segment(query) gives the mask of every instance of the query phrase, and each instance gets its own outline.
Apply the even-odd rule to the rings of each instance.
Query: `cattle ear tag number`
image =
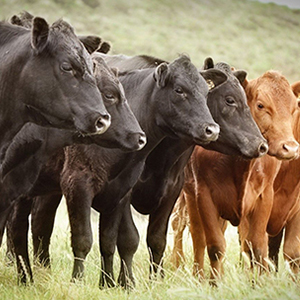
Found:
[[[209,90],[213,89],[215,86],[214,82],[212,80],[208,79],[207,81],[206,79],[206,82],[208,86]]]

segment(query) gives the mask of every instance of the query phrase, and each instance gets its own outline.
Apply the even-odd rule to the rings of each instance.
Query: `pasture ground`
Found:
[[[5,300],[19,299],[26,300],[41,299],[50,300],[105,299],[151,300],[180,299],[250,299],[255,300],[270,299],[291,299],[295,300],[300,298],[300,279],[292,280],[288,270],[283,261],[281,252],[280,263],[280,269],[278,273],[265,274],[259,277],[255,272],[251,272],[239,264],[239,246],[235,227],[229,227],[226,233],[228,243],[225,264],[225,274],[223,280],[219,283],[217,288],[210,286],[208,282],[199,283],[192,275],[192,248],[190,235],[185,231],[184,242],[187,261],[184,267],[175,270],[170,261],[170,256],[173,243],[171,229],[168,235],[168,242],[165,254],[165,278],[149,282],[148,277],[149,273],[148,254],[146,247],[145,238],[147,219],[139,217],[135,219],[138,226],[141,238],[140,245],[134,260],[134,272],[136,280],[136,288],[128,293],[121,288],[99,290],[98,286],[100,266],[99,261],[99,250],[97,238],[98,214],[93,213],[93,222],[94,244],[86,262],[86,273],[83,282],[70,283],[73,260],[73,256],[70,245],[70,238],[69,227],[65,202],[63,201],[59,208],[51,245],[52,271],[38,267],[34,267],[34,283],[25,287],[17,285],[16,269],[15,265],[7,265],[5,254],[5,241],[0,250],[0,299]],[[117,275],[119,264],[118,255],[115,255],[115,270]],[[208,261],[206,259],[206,270],[209,271]],[[32,256],[32,248],[30,239],[30,252]]]

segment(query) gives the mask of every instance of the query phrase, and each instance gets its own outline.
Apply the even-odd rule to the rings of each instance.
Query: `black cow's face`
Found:
[[[188,57],[183,56],[169,64],[164,63],[158,66],[155,71],[154,76],[157,86],[157,94],[155,98],[158,99],[156,105],[157,109],[155,115],[157,125],[170,134],[201,145],[218,139],[219,127],[213,120],[206,103],[206,99],[208,92],[208,87],[204,79],[199,74],[195,66],[190,61]]]
[[[125,151],[131,151],[140,150],[146,145],[146,137],[128,104],[123,87],[118,78],[116,69],[108,67],[104,60],[96,55],[93,60],[94,62],[94,73],[96,78],[98,89],[100,90],[106,108],[112,118],[111,124],[108,130],[102,136],[92,138],[98,145],[111,148],[119,148]]]
[[[238,154],[248,158],[258,157],[267,153],[268,149],[266,141],[261,134],[256,124],[253,119],[249,108],[247,104],[247,99],[243,88],[239,80],[243,81],[246,76],[246,72],[242,73],[241,71],[234,73],[229,72],[227,81],[210,91],[208,97],[208,106],[215,120],[220,126],[220,136],[218,140],[210,144],[206,148],[215,150],[227,154]]]
[[[91,57],[68,24],[62,20],[58,21],[49,27],[45,20],[40,18],[34,18],[33,21],[31,38],[32,50],[32,54],[25,66],[21,75],[21,81],[24,85],[24,92],[26,95],[24,102],[32,114],[32,121],[38,123],[49,126],[76,130],[84,134],[100,134],[105,132],[110,124],[110,117],[105,108],[93,74]]]

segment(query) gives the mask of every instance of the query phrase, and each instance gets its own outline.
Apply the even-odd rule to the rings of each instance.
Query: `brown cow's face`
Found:
[[[245,90],[247,95],[248,105],[249,105],[253,116],[264,137],[267,139],[269,147],[269,155],[277,157],[279,159],[294,159],[298,157],[299,145],[293,134],[293,115],[297,108],[297,99],[287,80],[280,74],[274,71],[269,71],[262,76],[254,80],[245,83]]]

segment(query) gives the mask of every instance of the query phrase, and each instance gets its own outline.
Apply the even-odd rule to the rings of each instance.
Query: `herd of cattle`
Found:
[[[0,233],[1,241],[6,227],[8,251],[14,254],[17,263],[18,277],[21,283],[33,280],[28,253],[28,217],[31,213],[34,256],[43,265],[50,266],[49,246],[57,208],[64,194],[66,198],[71,230],[71,242],[74,255],[73,279],[82,278],[84,271],[84,261],[92,246],[91,207],[99,212],[99,237],[101,260],[100,286],[114,286],[113,259],[116,247],[122,262],[117,283],[126,287],[134,285],[132,262],[139,243],[139,235],[131,214],[131,204],[139,213],[149,215],[147,238],[152,275],[163,274],[163,257],[169,220],[173,215],[172,226],[176,233],[173,254],[177,267],[184,258],[182,243],[182,232],[188,224],[193,238],[195,275],[204,278],[204,252],[206,247],[210,260],[212,281],[221,276],[226,244],[224,236],[227,221],[238,227],[242,251],[249,255],[251,262],[263,270],[268,270],[268,255],[277,265],[280,244],[285,229],[284,254],[294,272],[299,272],[300,247],[299,164],[300,119],[297,99],[300,92],[300,81],[291,85],[278,71],[268,71],[258,78],[248,81],[246,72],[221,62],[216,64],[208,57],[199,71],[187,55],[182,55],[170,62],[149,56],[108,55],[109,45],[96,36],[78,36],[67,22],[60,19],[50,26],[44,19],[25,12],[0,23],[0,130],[1,138],[0,149],[1,171]]]

